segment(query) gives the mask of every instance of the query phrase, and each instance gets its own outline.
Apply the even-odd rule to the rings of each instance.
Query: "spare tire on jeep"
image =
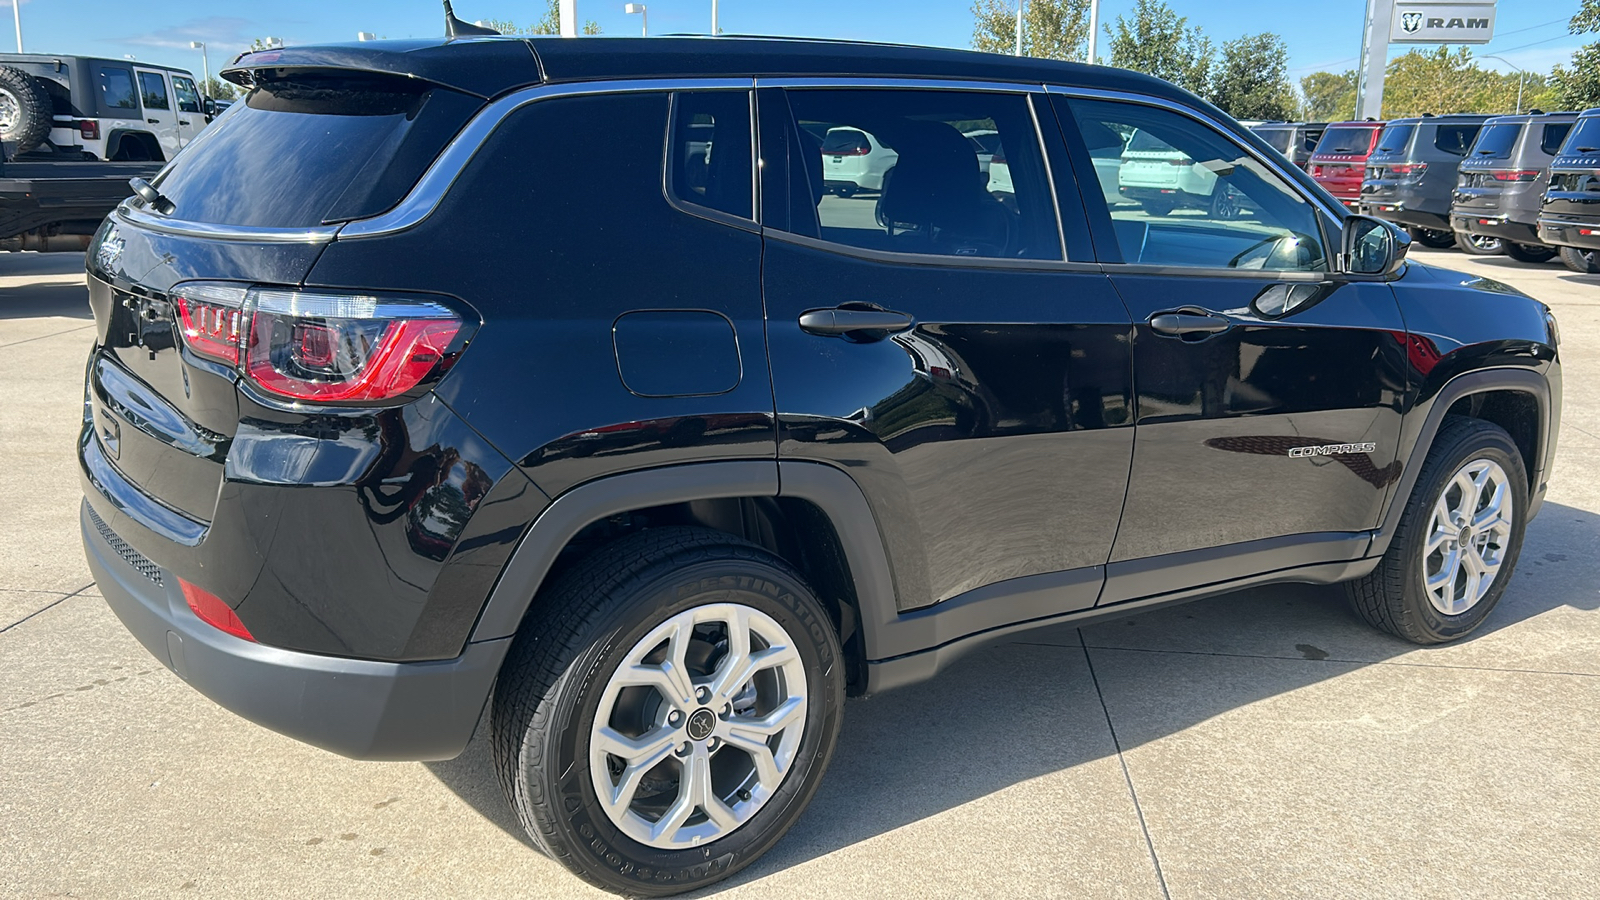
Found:
[[[15,144],[15,152],[25,152],[39,145],[47,137],[52,124],[52,102],[43,87],[32,76],[14,67],[0,65],[0,140]]]

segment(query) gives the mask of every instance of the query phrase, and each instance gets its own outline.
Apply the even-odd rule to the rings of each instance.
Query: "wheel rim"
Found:
[[[1488,593],[1504,563],[1510,541],[1514,511],[1508,475],[1495,461],[1480,458],[1463,465],[1444,487],[1434,505],[1423,551],[1423,582],[1428,598],[1436,610],[1447,616],[1461,615],[1471,609]]]
[[[15,126],[19,118],[20,105],[14,95],[8,90],[0,89],[0,132],[9,133]]]
[[[1492,252],[1501,248],[1501,239],[1493,237],[1473,234],[1469,235],[1469,239],[1473,246],[1481,251]]]
[[[589,761],[593,787],[609,819],[633,840],[660,849],[685,849],[723,838],[749,821],[775,794],[792,767],[803,734],[807,705],[806,669],[787,632],[768,615],[745,605],[719,602],[682,612],[655,628],[630,650],[603,691],[590,735]]]

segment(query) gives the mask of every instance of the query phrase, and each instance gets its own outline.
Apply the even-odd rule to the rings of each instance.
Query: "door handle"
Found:
[[[1225,317],[1207,314],[1181,312],[1155,315],[1150,320],[1150,325],[1154,331],[1162,334],[1178,336],[1194,334],[1214,334],[1227,330],[1230,326],[1230,321]]]
[[[147,123],[152,124],[160,124],[160,120],[155,118],[147,118]]]
[[[807,333],[824,336],[843,336],[866,340],[880,340],[892,334],[908,330],[915,325],[915,319],[907,314],[888,310],[844,308],[808,310],[799,317],[800,328]]]
[[[186,126],[190,124],[190,120],[185,120],[179,119],[177,124],[181,125]]]

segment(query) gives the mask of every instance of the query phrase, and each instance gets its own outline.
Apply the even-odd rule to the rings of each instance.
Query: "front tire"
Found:
[[[1564,246],[1559,249],[1559,255],[1564,265],[1574,272],[1585,274],[1595,274],[1600,273],[1600,251],[1589,249],[1589,250]]]
[[[1463,232],[1455,232],[1455,240],[1457,248],[1470,255],[1485,256],[1499,255],[1503,252],[1504,243],[1501,239],[1482,235],[1474,235]]]
[[[1373,626],[1420,645],[1439,644],[1460,639],[1479,627],[1506,590],[1521,548],[1528,509],[1528,482],[1520,451],[1504,429],[1483,420],[1451,416],[1442,423],[1386,553],[1371,573],[1346,585],[1354,612]]]
[[[1518,262],[1537,264],[1546,262],[1555,257],[1557,251],[1553,248],[1535,244],[1521,244],[1513,242],[1506,242],[1504,246],[1505,255]]]
[[[1449,230],[1440,230],[1413,226],[1407,229],[1413,240],[1428,248],[1439,249],[1446,249],[1456,244],[1456,238],[1455,233]]]
[[[492,716],[494,752],[502,786],[529,835],[542,850],[594,885],[631,896],[663,896],[715,883],[756,860],[782,837],[814,795],[836,745],[844,697],[842,653],[830,618],[797,571],[768,551],[721,532],[675,527],[642,531],[593,554],[539,594],[497,682]]]

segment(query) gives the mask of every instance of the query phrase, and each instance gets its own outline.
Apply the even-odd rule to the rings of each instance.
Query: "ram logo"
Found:
[[[1330,444],[1294,447],[1288,449],[1287,455],[1292,458],[1300,458],[1326,456],[1335,456],[1351,454],[1371,453],[1376,451],[1376,444],[1371,441],[1361,443]]]
[[[1418,12],[1407,12],[1402,14],[1402,29],[1405,33],[1409,34],[1417,32],[1420,28],[1424,17],[1422,13]]]

